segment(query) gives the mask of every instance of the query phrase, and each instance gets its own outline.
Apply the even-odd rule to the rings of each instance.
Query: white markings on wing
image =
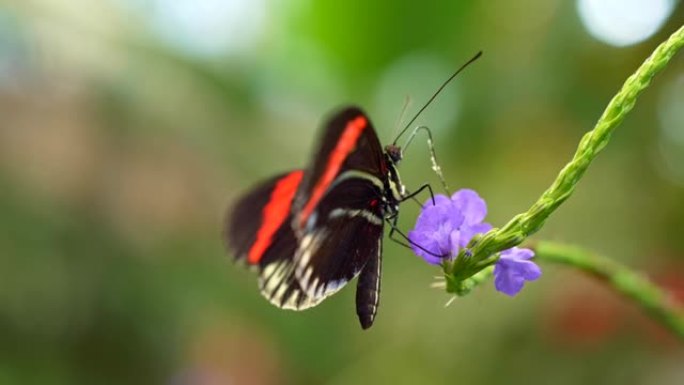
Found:
[[[321,301],[340,290],[348,281],[345,279],[330,281],[323,281],[318,277],[314,275],[314,268],[311,264],[313,255],[319,248],[321,242],[330,234],[321,229],[320,231],[308,234],[303,237],[294,259],[296,264],[295,271],[295,276],[305,294],[314,300]]]
[[[347,180],[352,178],[356,178],[363,179],[369,181],[379,189],[382,190],[384,187],[383,181],[375,176],[367,172],[352,169],[344,172],[338,176],[328,189],[329,192],[332,189],[337,185]]]
[[[291,272],[292,266],[288,261],[284,260],[282,261],[275,262],[266,266],[263,271],[263,275],[264,279],[262,283],[262,288],[263,292],[269,293],[271,296],[278,288],[278,287],[283,281]]]
[[[331,211],[328,216],[329,219],[333,219],[341,217],[347,217],[351,218],[356,217],[361,217],[367,220],[372,224],[380,226],[383,224],[382,218],[381,218],[370,211],[361,209],[350,209],[338,208]]]
[[[308,297],[294,277],[294,263],[290,260],[280,260],[267,265],[263,268],[261,277],[259,282],[261,293],[269,302],[278,307],[290,310],[303,310],[314,306],[320,303],[323,299]]]
[[[378,255],[377,256],[377,266],[375,274],[376,274],[375,287],[373,293],[373,304],[372,302],[373,310],[371,313],[371,322],[374,320],[377,310],[379,302],[380,283],[381,279],[382,255],[381,257],[382,249],[382,238],[379,238],[378,243],[377,251]]]

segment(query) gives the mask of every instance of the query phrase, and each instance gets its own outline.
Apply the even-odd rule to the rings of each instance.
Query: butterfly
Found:
[[[237,201],[227,223],[227,236],[229,249],[237,258],[259,267],[259,287],[263,296],[276,306],[287,309],[302,310],[312,307],[339,290],[354,277],[359,276],[356,295],[356,310],[363,329],[372,326],[378,307],[380,286],[383,230],[385,218],[398,214],[399,203],[406,194],[396,166],[401,158],[399,147],[389,145],[383,150],[369,117],[359,107],[347,107],[338,112],[326,123],[322,139],[307,169],[290,171],[263,182]]]
[[[402,158],[402,148],[396,145],[397,140],[445,86],[451,80],[465,67],[480,56],[479,52],[446,81],[400,133],[392,144],[382,147],[377,134],[367,114],[355,106],[346,107],[335,113],[325,123],[317,149],[306,168],[289,171],[262,182],[238,199],[226,217],[225,236],[228,249],[234,258],[257,268],[260,293],[270,302],[283,309],[302,310],[315,306],[344,287],[349,281],[358,276],[356,295],[356,311],[362,328],[367,329],[373,325],[379,304],[384,226],[391,225],[390,239],[396,231],[408,240],[396,227],[400,203],[412,198],[427,187],[433,193],[428,183],[410,194],[401,181],[397,167]],[[442,180],[430,140],[433,166]]]

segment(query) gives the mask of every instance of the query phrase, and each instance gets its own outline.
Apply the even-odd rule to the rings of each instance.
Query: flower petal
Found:
[[[535,256],[533,250],[524,248],[513,247],[513,248],[502,251],[500,255],[501,258],[509,259],[522,260],[528,260]]]
[[[514,274],[510,274],[507,268],[501,265],[497,264],[495,267],[494,272],[495,279],[494,280],[496,290],[510,296],[514,296],[523,288],[524,284],[524,278]]]
[[[461,241],[462,235],[460,231],[458,230],[453,230],[450,234],[449,238],[450,240],[450,251],[452,256],[457,256],[461,247]]]
[[[433,254],[440,255],[439,246],[435,240],[431,233],[412,230],[408,232],[408,237],[410,241],[413,252],[431,264],[440,264],[441,259],[433,255]]]
[[[529,260],[534,256],[534,251],[527,249],[515,247],[501,252],[500,257],[495,266],[494,272],[495,280],[495,286],[497,290],[511,296],[515,295],[521,290],[524,285],[525,281],[532,281],[538,279],[541,275],[541,269],[533,262]]]
[[[532,281],[538,279],[542,273],[540,267],[535,263],[531,261],[520,261],[517,268],[520,275],[527,281]]]
[[[450,255],[452,251],[451,233],[463,224],[464,217],[449,198],[443,195],[436,195],[434,206],[431,199],[427,200],[416,222],[414,229],[409,232],[408,236],[414,253],[421,257],[431,264],[439,264],[443,258]]]
[[[475,235],[479,234],[483,234],[487,232],[492,229],[491,225],[487,223],[480,223],[472,226],[462,225],[460,228],[460,234],[461,236],[459,244],[460,247],[466,247],[470,242]]]
[[[417,220],[415,229],[428,231],[430,230],[434,231],[438,229],[445,223],[450,223],[451,227],[455,228],[461,225],[464,219],[462,215],[449,199],[442,195],[437,195],[435,198],[436,205],[432,205],[430,200],[423,208]]]
[[[430,206],[442,205],[447,203],[447,202],[451,200],[446,195],[440,194],[436,194],[438,195],[434,195],[434,205],[433,202],[432,197],[428,197],[423,205],[423,208],[426,208]]]
[[[465,223],[469,225],[473,225],[483,221],[487,213],[487,208],[486,203],[474,190],[468,189],[461,189],[452,195],[451,200],[457,208],[462,213],[465,218]]]

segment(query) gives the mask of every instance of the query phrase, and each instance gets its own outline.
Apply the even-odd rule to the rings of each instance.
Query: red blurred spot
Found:
[[[562,289],[550,295],[544,322],[548,336],[554,344],[582,348],[588,348],[607,343],[622,335],[631,335],[644,336],[661,348],[674,348],[682,345],[673,333],[650,315],[640,306],[625,298],[601,281],[573,271],[565,280],[573,283],[558,286]],[[684,266],[667,265],[658,268],[657,272],[651,275],[653,282],[672,295],[672,305],[681,307],[684,303]]]
[[[671,305],[679,308],[682,312],[684,309],[684,266],[680,263],[669,263],[660,266],[652,276],[653,281],[670,295]],[[639,326],[645,330],[652,341],[656,343],[660,346],[668,349],[681,347],[681,341],[668,329],[663,325],[642,312],[639,318]]]
[[[572,277],[573,285],[563,285],[563,290],[551,295],[551,303],[547,308],[545,320],[547,332],[552,341],[557,344],[566,346],[587,347],[604,343],[614,336],[623,323],[624,309],[618,298],[606,288],[584,276]]]

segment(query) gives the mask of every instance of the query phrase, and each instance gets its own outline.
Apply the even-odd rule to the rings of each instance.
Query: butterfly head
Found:
[[[403,156],[402,151],[400,147],[393,144],[392,144],[385,146],[385,152],[392,163],[396,165],[401,161]]]

